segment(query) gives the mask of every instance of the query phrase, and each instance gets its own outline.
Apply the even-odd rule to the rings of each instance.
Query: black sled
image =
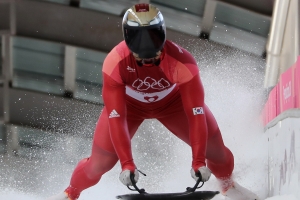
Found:
[[[201,181],[199,180],[203,179],[200,177],[193,188],[188,187],[185,192],[173,193],[155,193],[151,194],[147,193],[144,189],[139,189],[136,185],[134,181],[134,177],[135,176],[131,175],[131,180],[136,191],[140,192],[137,194],[130,194],[120,195],[116,197],[117,199],[124,200],[208,200],[212,199],[215,195],[219,194],[219,191],[194,191],[197,189],[202,187],[204,183],[202,181],[202,184],[199,188],[198,186]],[[132,189],[128,187],[131,191],[135,189]]]

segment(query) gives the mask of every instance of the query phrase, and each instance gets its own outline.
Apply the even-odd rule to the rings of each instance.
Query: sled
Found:
[[[135,189],[131,189],[130,187],[127,187],[131,190],[140,192],[137,194],[130,194],[120,195],[116,196],[117,199],[124,200],[208,200],[212,199],[215,195],[219,194],[219,191],[194,191],[197,189],[202,187],[204,183],[202,181],[202,184],[199,188],[198,186],[201,181],[202,178],[200,177],[193,188],[188,187],[185,192],[173,193],[151,193],[153,194],[147,193],[144,189],[140,189],[136,186],[133,175],[130,176],[132,182]]]

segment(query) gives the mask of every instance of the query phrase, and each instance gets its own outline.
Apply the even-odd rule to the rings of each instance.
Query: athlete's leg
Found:
[[[219,128],[215,119],[213,115],[207,106],[204,107],[205,111],[208,131],[208,136],[206,156],[208,166],[214,175],[219,179],[230,177],[232,173],[234,165],[234,159],[232,154],[230,150],[224,145],[222,137]],[[172,113],[172,115],[162,117],[157,119],[175,135],[185,142],[190,145],[189,136],[189,126],[187,118],[184,112],[183,107],[179,112],[178,109],[179,105],[177,103],[176,113]]]
[[[232,180],[232,173],[234,166],[234,159],[233,155],[229,149],[224,145],[222,137],[219,128],[215,119],[213,115],[207,106],[205,106],[205,110],[208,132],[208,137],[206,154],[207,162],[208,167],[216,177],[220,185],[222,194],[228,197],[233,200],[249,199],[250,200],[257,200],[259,199],[256,194],[241,186],[237,183]],[[183,110],[178,112],[180,105],[177,104],[177,107],[171,106],[171,108],[167,110],[166,114],[173,113],[170,115],[166,115],[158,119],[166,126],[166,127],[178,137],[188,144],[190,144],[189,137],[189,128],[188,121]],[[175,109],[177,112],[174,112]]]
[[[114,167],[114,166],[118,160],[118,158],[114,150],[114,148],[110,138],[107,113],[106,109],[104,108],[97,123],[94,135],[93,141],[92,152],[90,157],[82,160],[79,162],[72,175],[69,187],[65,190],[71,199],[77,199],[82,191],[87,188],[92,186],[99,182],[102,175]],[[128,129],[132,139],[133,138],[134,134],[143,120],[141,119],[136,119],[128,118],[127,122],[128,124]]]
[[[207,153],[206,151],[207,164],[208,166],[216,177],[220,179],[224,179],[231,176],[234,166],[234,157],[232,153],[224,144],[220,130],[216,121],[212,113],[208,107],[206,105],[205,110],[206,118],[209,134],[208,140],[207,143]]]

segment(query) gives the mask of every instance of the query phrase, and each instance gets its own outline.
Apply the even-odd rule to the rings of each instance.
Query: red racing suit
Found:
[[[127,108],[131,107],[143,115],[144,118],[159,118],[168,107],[172,106],[172,102],[176,99],[181,99],[184,110],[189,122],[189,129],[185,130],[189,137],[190,143],[192,148],[193,162],[192,167],[197,170],[200,167],[205,165],[206,142],[208,133],[204,109],[204,90],[199,75],[199,69],[195,60],[186,50],[167,40],[162,53],[162,58],[159,66],[154,65],[150,67],[145,66],[139,67],[134,58],[124,42],[122,42],[111,51],[105,60],[103,68],[103,98],[107,111],[111,138],[115,150],[120,160],[123,170],[127,169],[134,171],[135,166],[133,160],[131,151],[130,136],[127,127]]]
[[[229,149],[224,145],[220,131],[216,121],[209,109],[204,102],[204,90],[199,73],[199,69],[195,60],[191,54],[183,48],[172,42],[167,40],[162,52],[160,65],[146,66],[139,66],[124,41],[117,45],[107,56],[103,65],[103,89],[102,93],[105,106],[98,121],[95,131],[91,156],[87,159],[83,159],[77,166],[73,173],[70,185],[66,190],[73,198],[78,197],[81,191],[97,183],[103,174],[112,168],[119,159],[123,170],[128,169],[132,171],[136,168],[132,154],[131,143],[131,139],[144,119],[157,119],[176,136],[191,146],[192,152],[192,167],[196,172],[199,167],[208,165],[214,175],[218,178],[230,177],[234,166],[233,156]]]

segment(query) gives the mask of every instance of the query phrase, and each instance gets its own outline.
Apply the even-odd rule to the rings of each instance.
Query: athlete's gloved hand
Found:
[[[119,180],[126,186],[132,186],[132,182],[130,178],[130,174],[133,173],[133,172],[130,172],[132,171],[125,169],[127,170],[122,171],[119,177]],[[134,180],[136,184],[139,178],[139,173],[137,169],[136,170],[135,168],[134,173]]]
[[[211,173],[210,169],[205,166],[201,166],[203,167],[199,167],[198,170],[200,172],[202,179],[201,181],[205,182],[208,181],[211,175]],[[194,172],[196,171],[192,168],[190,171],[192,178],[193,178],[197,181],[199,177],[198,175],[197,177],[197,172]]]

